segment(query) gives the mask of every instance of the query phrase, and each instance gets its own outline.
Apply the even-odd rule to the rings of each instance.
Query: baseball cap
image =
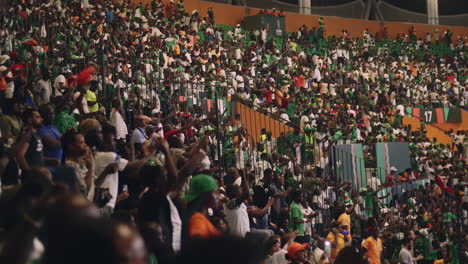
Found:
[[[135,117],[135,119],[139,119],[144,121],[147,122],[151,122],[151,118],[150,118],[147,116],[143,115],[139,115]]]
[[[395,167],[391,167],[390,170],[391,171],[398,171]]]
[[[187,195],[182,199],[189,202],[194,200],[198,198],[201,194],[215,190],[219,187],[218,186],[217,182],[212,176],[204,174],[200,174],[195,176],[191,179],[189,186],[189,189]]]
[[[294,242],[288,247],[287,254],[285,254],[289,257],[292,257],[297,253],[301,251],[306,249],[309,245],[308,243],[304,244],[299,244],[301,243]]]
[[[10,58],[10,56],[9,56],[5,54],[5,55],[0,56],[0,65],[1,65],[7,62]]]
[[[204,130],[207,131],[213,131],[215,130],[211,127],[213,126],[208,125],[206,126],[204,126]]]

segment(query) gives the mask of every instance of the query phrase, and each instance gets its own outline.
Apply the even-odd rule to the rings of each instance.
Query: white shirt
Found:
[[[462,144],[464,140],[465,135],[457,135],[459,134],[453,136],[454,140],[454,143],[457,144]]]
[[[83,110],[83,111],[85,114],[89,113],[89,110],[88,105],[86,100],[83,95],[83,97],[81,103]],[[80,95],[80,92],[76,92],[74,95],[74,100],[77,100]],[[74,109],[73,113],[80,114],[78,109]]]
[[[274,253],[272,257],[271,255],[268,260],[269,260],[271,264],[287,264],[288,262],[286,259],[285,255],[287,254],[287,250],[286,249],[282,249],[277,252]]]
[[[108,165],[117,162],[117,154],[114,152],[97,152],[95,158],[95,177],[97,178],[104,170]],[[112,196],[112,198],[107,205],[113,208],[115,207],[116,200],[118,193],[118,172],[114,173],[109,175],[108,174],[100,188],[109,188],[109,191]],[[119,157],[117,167],[118,171],[123,171],[128,164],[128,160]]]
[[[112,125],[116,128],[116,139],[125,139],[126,135],[128,134],[128,130],[126,124],[123,119],[119,111],[112,109],[111,113],[110,114],[110,121]]]
[[[311,235],[312,233],[312,221],[310,222],[305,222],[305,232],[304,230],[305,235]],[[303,215],[309,215],[314,212],[313,211],[310,207],[305,208],[301,205]],[[306,220],[306,218],[303,219]]]
[[[230,229],[230,234],[236,236],[245,237],[246,233],[251,231],[250,230],[249,217],[247,211],[247,206],[242,202],[239,206],[235,207],[236,200],[229,200],[224,206],[225,211],[226,215],[226,219],[229,225]]]
[[[317,67],[314,71],[313,77],[312,78],[317,80],[319,83],[321,79],[321,74],[319,69]]]
[[[368,187],[371,187],[374,191],[380,188],[381,186],[381,182],[377,177],[373,177],[369,179],[368,179],[367,183]]]
[[[404,247],[400,250],[399,257],[399,263],[406,264],[412,264],[414,263],[413,260],[411,253]]]
[[[177,209],[169,195],[166,195],[169,205],[170,209],[170,213],[172,228],[172,245],[174,252],[176,252],[180,251],[181,247],[182,226],[182,222],[179,214]]]
[[[245,161],[244,152],[243,148],[246,147],[247,143],[247,142],[244,138],[239,144],[239,146],[236,152],[236,167],[240,169],[244,169],[245,167]]]
[[[203,170],[207,170],[210,169],[211,165],[211,162],[208,156],[209,155],[205,155],[205,156],[201,162],[200,168]]]
[[[148,139],[148,138],[145,133],[145,129],[143,128],[135,128],[135,129],[132,134],[132,137],[133,143],[142,143]]]

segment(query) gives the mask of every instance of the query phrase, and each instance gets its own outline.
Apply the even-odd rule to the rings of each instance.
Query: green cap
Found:
[[[183,199],[183,200],[188,201],[192,201],[196,199],[202,194],[208,192],[210,192],[217,189],[218,187],[217,181],[211,176],[204,174],[200,174],[195,176],[191,179],[189,186],[189,189],[187,194]]]
[[[204,130],[207,131],[214,131],[214,129],[209,125],[205,126],[204,125]]]

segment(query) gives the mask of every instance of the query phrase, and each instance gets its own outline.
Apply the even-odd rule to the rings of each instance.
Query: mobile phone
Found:
[[[126,185],[123,185],[122,190],[124,192],[128,191],[128,185],[124,184]]]
[[[331,256],[331,243],[329,241],[325,241],[325,251],[327,254],[327,256]]]

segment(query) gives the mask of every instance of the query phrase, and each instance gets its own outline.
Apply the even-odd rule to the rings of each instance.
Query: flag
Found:
[[[446,123],[460,123],[461,121],[461,112],[460,108],[449,108],[448,115],[446,121]]]
[[[436,115],[437,121],[437,123],[445,123],[444,109],[442,108],[435,108]]]
[[[76,79],[78,84],[83,84],[91,81],[92,80],[92,76],[96,70],[95,67],[91,66],[89,66],[83,70],[78,74],[76,75]]]
[[[22,43],[24,45],[30,45],[37,46],[38,44],[38,42],[32,38],[27,38],[23,40]]]
[[[446,123],[448,119],[449,109],[450,108],[443,108],[444,114],[444,119]]]
[[[96,69],[95,67],[91,66],[89,66],[81,71],[81,72],[75,75],[69,77],[67,81],[69,87],[73,86],[73,85],[76,81],[76,84],[84,84],[91,81],[93,78],[93,74],[95,73]]]
[[[416,118],[420,118],[420,109],[418,108],[413,108],[412,115],[412,116]]]

